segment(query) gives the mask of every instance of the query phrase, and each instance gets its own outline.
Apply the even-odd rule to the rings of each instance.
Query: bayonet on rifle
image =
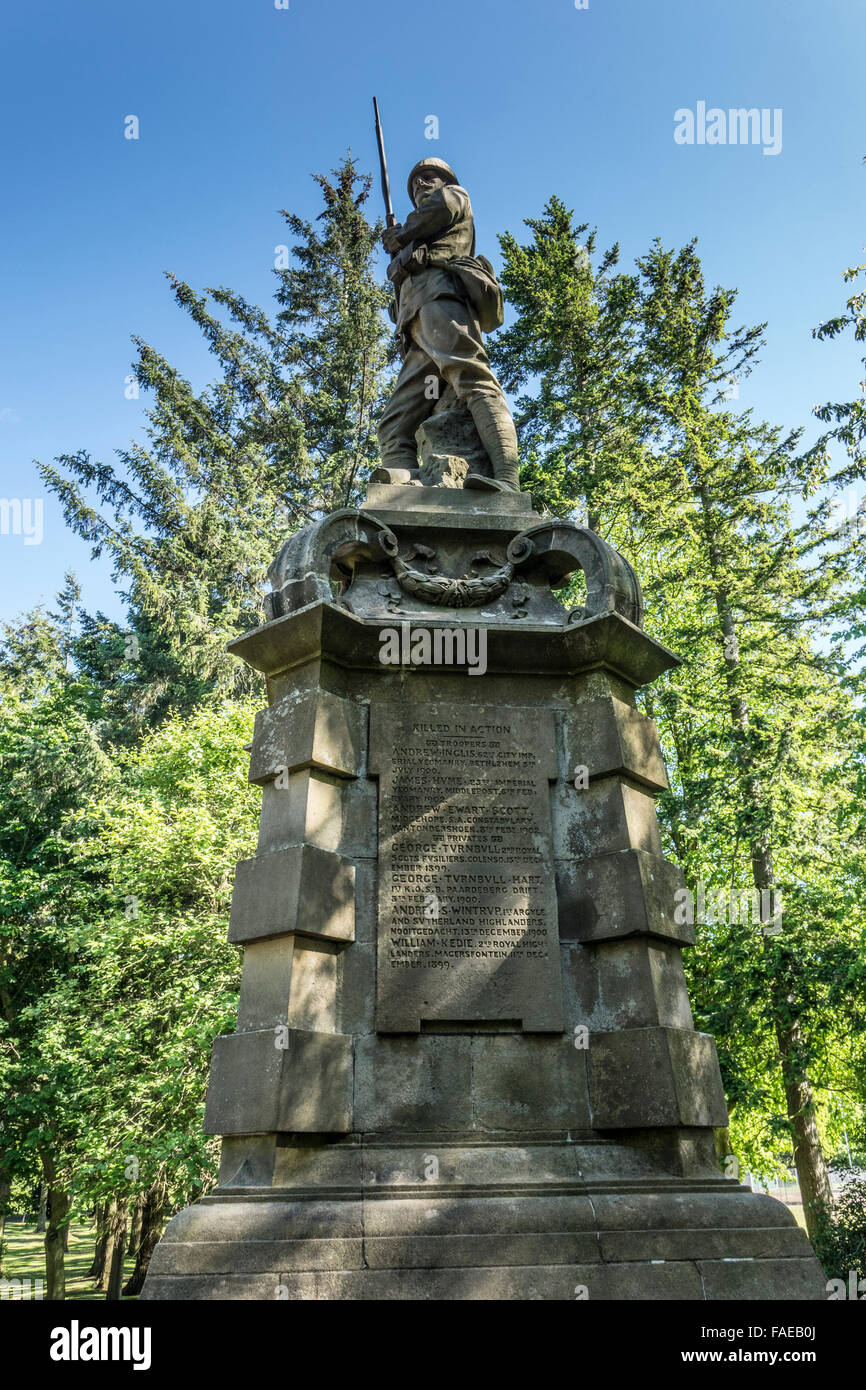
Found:
[[[393,211],[389,176],[382,128],[377,100],[375,96],[373,100],[375,116],[376,131],[380,161],[382,188],[386,211],[386,226],[391,227],[397,226],[397,219]]]

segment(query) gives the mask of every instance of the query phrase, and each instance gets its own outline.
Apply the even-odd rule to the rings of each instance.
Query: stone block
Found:
[[[621,1192],[601,1192],[592,1199],[599,1232],[673,1232],[687,1230],[715,1230],[734,1231],[766,1229],[799,1229],[792,1213],[785,1205],[763,1194],[752,1193],[731,1180],[719,1182],[719,1174],[716,1168],[716,1185],[713,1190],[679,1190],[676,1186],[665,1191],[642,1190],[636,1186]]]
[[[552,801],[555,856],[559,859],[583,860],[634,848],[661,858],[662,850],[654,799],[651,795],[614,776],[591,782],[586,788],[575,788],[573,772],[571,778],[557,784]]]
[[[681,1029],[655,1027],[591,1033],[588,1051],[589,1088],[593,1127],[600,1130],[695,1126],[725,1127],[728,1119],[715,1045],[711,1036]]]
[[[340,969],[339,1004],[339,1031],[351,1034],[368,1034],[374,1032],[376,951],[373,944],[360,944],[356,942],[351,949],[341,952],[339,959]]]
[[[804,1301],[827,1300],[826,1281],[811,1249],[800,1258],[768,1259],[751,1258],[716,1261],[699,1260],[696,1264],[702,1279],[703,1297],[708,1301],[740,1301],[767,1298],[766,1290],[771,1287],[774,1298],[790,1301]]]
[[[342,785],[342,841],[341,848],[344,854],[354,859],[375,859],[378,851],[377,810],[378,787],[376,781],[360,778]]]
[[[462,1232],[436,1236],[367,1238],[364,1245],[365,1263],[371,1269],[403,1268],[408,1269],[434,1268],[491,1267],[585,1264],[599,1260],[598,1243],[594,1233],[468,1234]]]
[[[342,953],[335,943],[305,939],[299,936],[295,940],[293,971],[287,1018],[288,1027],[310,1032],[331,1033],[338,1031],[338,1001],[337,994],[340,962]]]
[[[590,1198],[573,1194],[511,1195],[455,1196],[452,1190],[437,1193],[437,1181],[431,1181],[429,1194],[379,1199],[369,1204],[365,1213],[365,1233],[372,1237],[397,1236],[444,1236],[457,1231],[463,1234],[519,1234],[550,1233],[587,1235],[597,1242],[593,1209]],[[532,1175],[538,1181],[538,1170]]]
[[[186,1244],[179,1242],[161,1242],[158,1248],[158,1258],[154,1267],[154,1276],[231,1276],[258,1275],[269,1271],[273,1272],[273,1298],[277,1298],[283,1271],[308,1270],[342,1270],[361,1269],[365,1264],[362,1240],[320,1239],[303,1239],[258,1241],[248,1238],[241,1241]]]
[[[360,776],[363,750],[363,712],[361,707],[330,692],[320,690],[287,693],[269,708],[256,716],[251,759],[250,782],[264,784],[274,779],[283,771],[290,772],[308,766],[348,777]]]
[[[579,765],[587,766],[590,780],[617,774],[630,777],[656,791],[667,790],[668,782],[655,723],[631,705],[619,699],[611,697],[584,701],[563,715],[563,727],[568,771]]]
[[[414,1198],[419,1188],[437,1196],[436,1208],[451,1206],[455,1229],[462,1229],[465,1197],[454,1206],[453,1189],[474,1189],[491,1195],[529,1185],[534,1192],[543,1191],[546,1184],[573,1186],[575,1178],[575,1154],[570,1145],[519,1132],[501,1136],[485,1131],[451,1134],[444,1131],[416,1135],[385,1135],[364,1141],[364,1185],[368,1189],[397,1191],[406,1187]],[[395,1233],[386,1227],[375,1227],[378,1234]],[[467,1219],[476,1219],[471,1211]]]
[[[637,936],[653,936],[687,945],[695,944],[694,925],[675,921],[678,904],[676,894],[683,889],[684,877],[678,866],[636,848],[581,861],[560,861],[557,865],[557,887],[559,910],[559,930],[561,939],[594,942]]]
[[[292,933],[346,942],[354,940],[354,867],[336,854],[310,845],[301,845],[274,851],[239,863],[236,870],[228,939],[233,942],[244,942]]]
[[[273,1184],[280,1189],[302,1190],[306,1196],[312,1190],[354,1189],[360,1203],[363,1183],[363,1148],[359,1142],[332,1135],[305,1135],[296,1133],[289,1135],[278,1135],[275,1154]],[[331,1204],[342,1212],[344,1207],[349,1211],[354,1203],[338,1201]]]
[[[248,943],[245,949],[237,1028],[237,1032],[273,1029],[281,1025],[313,1032],[337,1032],[337,985],[340,959],[335,945],[293,935]]]
[[[693,1229],[608,1232],[601,1234],[602,1258],[607,1262],[638,1260],[715,1260],[730,1262],[768,1258],[784,1259],[793,1258],[801,1259],[811,1253],[805,1233],[798,1227],[793,1228]]]
[[[287,1023],[288,1005],[291,990],[295,939],[292,935],[249,943],[244,950],[243,967],[236,1032],[252,1032],[272,1029]]]
[[[354,939],[356,943],[376,946],[378,931],[378,865],[376,861],[360,859],[355,866],[355,932]],[[375,1004],[375,991],[371,1002]]]
[[[372,1037],[358,1038],[356,1044],[355,1126],[360,1131],[441,1129],[447,1131],[470,1129],[472,1120],[471,1085],[471,1038],[465,1036]]]
[[[339,1133],[351,1130],[352,1040],[347,1036],[289,1030],[281,1035],[272,1030],[220,1036],[214,1042],[205,1118],[205,1133],[225,1135],[291,1132]]]
[[[309,844],[335,853],[342,849],[343,795],[347,785],[308,768],[288,775],[281,784],[270,783],[263,786],[257,854],[300,844]]]
[[[222,1139],[220,1159],[219,1187],[256,1188],[272,1186],[276,1145],[276,1134],[271,1134],[227,1136]],[[188,1208],[187,1211],[195,1211],[199,1208]]]
[[[275,1200],[262,1202],[254,1199],[251,1194],[238,1194],[226,1199],[212,1196],[174,1216],[166,1230],[165,1237],[169,1242],[226,1244],[247,1239],[257,1242],[278,1242],[291,1240],[360,1239],[364,1232],[363,1206],[360,1194],[354,1199],[333,1199],[314,1197],[298,1201]]]
[[[585,1051],[575,1047],[573,1037],[523,1037],[519,1036],[480,1036],[472,1039],[472,1085],[474,1124],[487,1131],[554,1130],[585,1129],[590,1127],[586,1074]]]
[[[632,937],[615,941],[602,942],[595,947],[598,989],[597,1005],[594,1014],[596,1027],[604,1031],[626,1028],[661,1026],[691,1030],[693,1023],[679,944],[663,942],[656,938]]]

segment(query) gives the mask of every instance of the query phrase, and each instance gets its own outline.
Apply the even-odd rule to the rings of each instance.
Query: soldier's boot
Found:
[[[472,393],[467,402],[482,443],[491,461],[495,478],[473,473],[468,474],[464,481],[464,488],[497,491],[519,491],[518,466],[518,445],[515,427],[505,398],[501,396],[495,397],[479,393]]]

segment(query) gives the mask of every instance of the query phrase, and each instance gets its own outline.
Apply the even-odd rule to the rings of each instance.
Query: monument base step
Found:
[[[722,1299],[813,1300],[826,1298],[825,1279],[805,1234],[784,1205],[721,1179],[713,1192],[711,1183],[670,1183],[668,1189],[594,1185],[579,1189],[481,1196],[452,1190],[351,1192],[254,1190],[216,1193],[174,1217],[154,1254],[142,1296],[146,1300],[525,1300],[718,1300]]]

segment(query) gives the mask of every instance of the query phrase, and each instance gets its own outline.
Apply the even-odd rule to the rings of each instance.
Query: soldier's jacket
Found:
[[[455,257],[473,256],[475,252],[474,220],[469,195],[462,187],[451,185],[437,190],[424,199],[403,225],[400,238],[402,249],[391,262],[388,273],[395,285],[398,305],[395,318],[398,333],[404,333],[423,304],[435,299],[449,297],[464,298],[462,291],[449,273],[440,267]]]

